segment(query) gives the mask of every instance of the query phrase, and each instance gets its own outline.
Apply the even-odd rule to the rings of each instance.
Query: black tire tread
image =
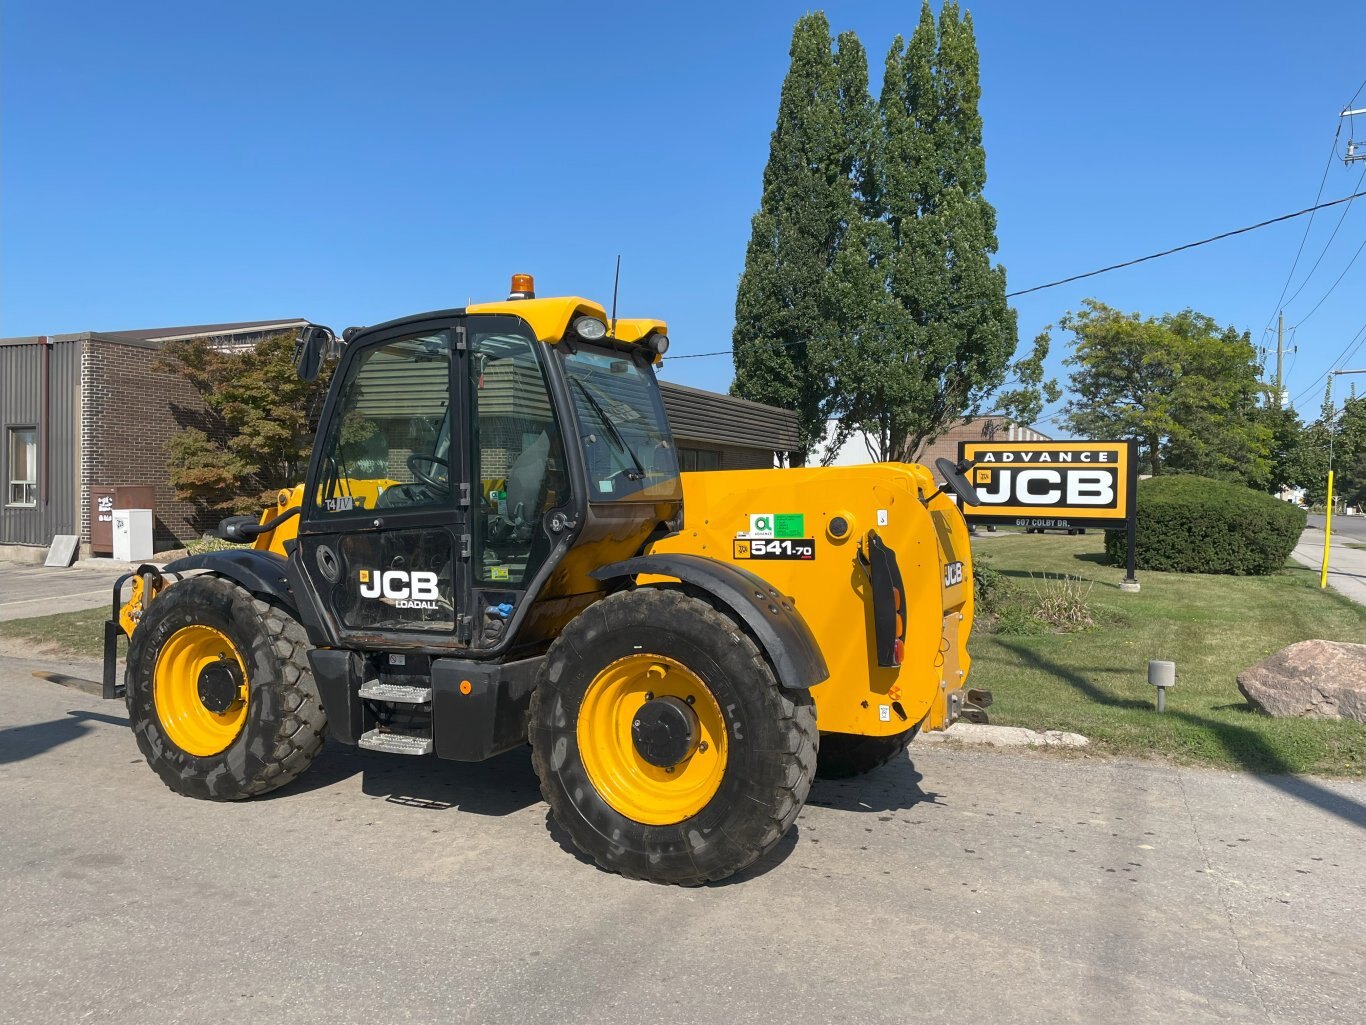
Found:
[[[310,645],[302,625],[280,606],[255,598],[252,603],[270,633],[272,646],[282,665],[286,716],[275,738],[275,747],[264,769],[245,789],[242,799],[265,794],[291,782],[310,766],[323,747],[327,726],[326,716],[313,681],[312,672],[307,656]]]
[[[140,724],[140,715],[134,703],[133,648],[141,641],[136,631],[130,645],[125,691],[125,701],[140,750],[166,786],[178,794],[202,799],[226,801],[242,800],[266,794],[291,782],[307,769],[322,749],[327,728],[327,717],[314,683],[307,655],[310,645],[302,627],[285,608],[252,595],[235,582],[215,574],[202,574],[177,584],[154,600],[162,601],[190,581],[212,581],[211,586],[230,589],[249,602],[267,632],[270,648],[280,664],[281,679],[276,688],[280,695],[282,715],[270,743],[272,747],[253,774],[231,793],[205,792],[196,784],[194,793],[188,793],[184,770],[159,752]]]
[[[836,733],[824,733],[821,737],[817,767],[817,776],[822,779],[849,779],[878,769],[903,754],[918,731],[917,725],[901,733],[885,737],[878,737]]]

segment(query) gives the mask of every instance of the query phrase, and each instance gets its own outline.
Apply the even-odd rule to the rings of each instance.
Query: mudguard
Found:
[[[271,552],[252,549],[240,549],[204,553],[177,560],[164,567],[163,572],[181,574],[197,570],[207,570],[234,581],[253,594],[274,598],[287,608],[297,613],[299,604],[292,590],[289,579],[288,560]]]
[[[747,625],[774,667],[781,685],[793,689],[807,689],[824,681],[830,674],[813,633],[790,599],[769,586],[763,579],[746,569],[693,554],[660,554],[640,556],[601,567],[591,572],[592,577],[601,581],[630,576],[646,575],[672,577],[706,592],[728,608]]]

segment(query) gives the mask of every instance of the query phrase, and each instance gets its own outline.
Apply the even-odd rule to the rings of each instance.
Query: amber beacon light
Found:
[[[529,274],[513,274],[511,280],[511,286],[508,300],[530,299],[535,298],[535,289],[533,276]]]

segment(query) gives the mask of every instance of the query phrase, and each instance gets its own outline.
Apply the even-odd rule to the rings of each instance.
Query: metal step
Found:
[[[395,754],[412,755],[427,755],[433,751],[433,739],[426,737],[388,732],[383,732],[378,729],[373,729],[360,736],[358,743],[361,748]]]
[[[433,693],[432,688],[386,683],[374,680],[364,682],[359,691],[359,696],[363,699],[399,704],[421,704],[431,702]]]

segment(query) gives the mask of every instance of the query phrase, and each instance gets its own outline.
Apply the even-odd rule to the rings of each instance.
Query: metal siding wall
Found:
[[[55,533],[76,533],[77,497],[76,445],[79,429],[79,380],[82,343],[77,341],[53,343],[50,365],[46,476],[42,464],[39,469],[39,505],[35,508],[10,507],[0,503],[0,543],[48,546]],[[8,498],[9,469],[8,430],[9,426],[38,426],[41,432],[43,346],[39,344],[0,345],[0,484],[4,489],[0,502]],[[47,488],[47,503],[40,501],[45,479]]]
[[[790,411],[661,381],[663,400],[672,430],[680,443],[697,442],[711,445],[734,446],[775,451],[793,451],[798,443],[796,414]]]

